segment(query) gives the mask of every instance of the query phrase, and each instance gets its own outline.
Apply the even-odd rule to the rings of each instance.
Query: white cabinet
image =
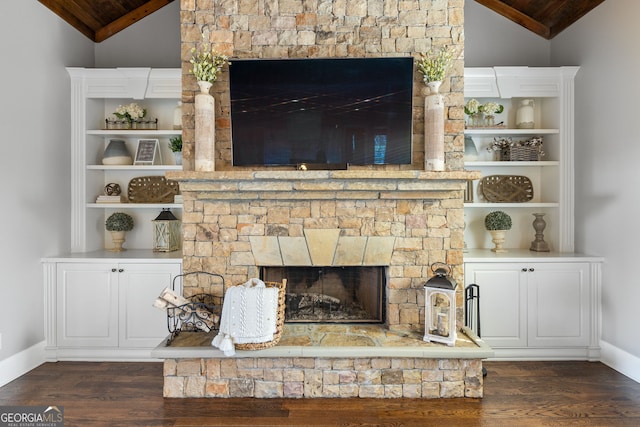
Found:
[[[61,347],[90,346],[117,347],[118,343],[118,273],[111,271],[111,266],[104,264],[88,264],[62,263],[56,267],[56,296],[57,308],[56,323],[57,345]]]
[[[44,262],[46,301],[46,322],[47,340],[46,355],[48,360],[78,360],[150,358],[150,350],[157,346],[168,334],[166,313],[152,306],[153,302],[164,288],[172,286],[173,279],[181,273],[181,263],[179,259],[144,259],[141,254],[133,254],[128,258],[93,258],[88,254],[83,257],[52,259]]]
[[[492,347],[527,347],[527,291],[526,282],[523,278],[519,266],[507,263],[501,264],[486,264],[466,263],[465,268],[465,279],[466,285],[477,284],[480,290],[479,310],[480,314],[481,337]]]
[[[149,249],[152,245],[151,221],[165,208],[171,208],[176,217],[181,218],[181,204],[171,202],[163,203],[96,203],[97,196],[103,194],[106,184],[119,183],[126,201],[128,184],[133,178],[163,175],[170,170],[181,170],[182,166],[176,165],[168,144],[171,137],[181,135],[181,130],[173,130],[174,112],[182,93],[180,69],[125,68],[104,69],[67,68],[71,81],[71,127],[72,183],[71,187],[72,215],[71,253],[80,253],[105,249],[111,247],[111,241],[103,226],[106,219],[114,211],[127,211],[134,219],[135,225],[133,230],[127,234],[126,249]],[[102,157],[105,149],[111,139],[123,139],[134,160],[139,139],[155,139],[159,140],[160,156],[154,164],[122,165],[102,165]],[[147,116],[158,119],[157,129],[133,130],[106,129],[105,119],[111,117],[118,106],[134,102],[147,109]]]
[[[505,106],[504,111],[496,116],[495,122],[504,124],[499,127],[484,128],[467,126],[465,130],[466,147],[465,154],[465,169],[481,171],[483,176],[496,175],[521,175],[529,178],[533,186],[533,199],[526,202],[489,202],[484,198],[478,181],[474,181],[470,199],[465,205],[465,241],[469,249],[489,249],[493,246],[489,235],[484,228],[484,217],[492,210],[503,210],[512,216],[513,228],[507,235],[506,248],[528,248],[535,235],[532,225],[534,218],[533,213],[544,213],[547,225],[543,234],[552,251],[563,252],[574,252],[574,238],[573,210],[574,202],[573,178],[574,126],[574,79],[579,67],[556,67],[542,68],[520,67],[495,67],[491,68],[465,68],[465,102],[473,98],[481,103],[496,102]],[[487,149],[496,138],[509,138],[513,141],[527,140],[533,137],[542,137],[545,156],[539,161],[497,161]],[[533,99],[535,107],[535,129],[517,129],[515,124],[517,107],[523,99]]]
[[[481,336],[496,352],[496,357],[521,358],[545,358],[594,359],[599,354],[600,282],[600,259],[568,255],[554,258],[530,256],[523,251],[517,251],[513,254],[487,262],[485,257],[465,261],[465,286],[474,283],[479,286],[479,304]]]

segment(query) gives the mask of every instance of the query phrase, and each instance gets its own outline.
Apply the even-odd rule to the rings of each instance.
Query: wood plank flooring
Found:
[[[473,426],[510,427],[527,426],[640,426],[640,385],[600,363],[580,362],[484,362],[489,375],[485,378],[485,397],[481,399],[444,399],[430,400],[394,399],[163,399],[162,394],[162,363],[61,362],[45,364],[0,389],[0,405],[58,405],[64,407],[65,426],[365,426],[454,426],[458,427]]]

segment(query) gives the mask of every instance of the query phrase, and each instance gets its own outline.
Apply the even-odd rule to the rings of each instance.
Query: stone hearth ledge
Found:
[[[325,345],[309,342],[304,345],[286,345],[296,341],[294,336],[289,338],[284,334],[279,344],[268,349],[251,351],[237,351],[233,358],[280,358],[285,357],[308,358],[381,358],[385,357],[398,358],[459,359],[486,359],[494,356],[494,351],[481,339],[465,326],[458,332],[458,339],[455,346],[451,347],[438,343],[423,342],[421,337],[402,332],[396,332],[377,327],[370,327],[380,332],[374,333],[368,332],[364,335],[374,338],[372,344],[364,344],[353,335],[354,345],[347,345],[348,333],[342,345]],[[150,353],[153,358],[164,359],[227,358],[222,351],[210,345],[213,334],[196,333],[198,338],[185,340],[184,347],[175,340],[170,346],[166,346],[166,339]],[[340,326],[328,326],[338,332]],[[361,331],[364,327],[352,326]]]

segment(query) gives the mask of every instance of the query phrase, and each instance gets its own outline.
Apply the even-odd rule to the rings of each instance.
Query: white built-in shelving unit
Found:
[[[479,170],[484,175],[523,175],[531,180],[534,192],[532,200],[520,203],[493,203],[483,199],[477,180],[473,184],[472,195],[465,204],[465,242],[468,249],[464,255],[465,285],[477,284],[480,289],[481,336],[495,350],[497,358],[527,359],[581,359],[596,360],[599,356],[601,258],[574,253],[574,80],[579,67],[491,67],[493,68],[465,68],[465,103],[474,97],[481,103],[496,102],[504,106],[504,111],[496,116],[495,123],[501,123],[501,127],[465,129],[465,167],[469,170]],[[515,141],[528,139],[542,136],[545,155],[538,161],[498,161],[487,148],[495,138],[510,138]],[[513,227],[507,234],[505,255],[491,252],[493,244],[484,224],[484,216],[495,210],[505,211],[512,217]],[[535,129],[520,129],[516,127],[516,111],[522,99],[534,99]],[[543,213],[547,224],[543,236],[550,247],[551,252],[536,252],[528,250],[535,237],[533,213]]]

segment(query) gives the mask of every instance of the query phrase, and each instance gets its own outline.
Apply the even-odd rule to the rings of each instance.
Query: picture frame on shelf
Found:
[[[134,165],[153,165],[157,162],[162,163],[160,148],[158,139],[138,139],[137,147],[135,156]]]

